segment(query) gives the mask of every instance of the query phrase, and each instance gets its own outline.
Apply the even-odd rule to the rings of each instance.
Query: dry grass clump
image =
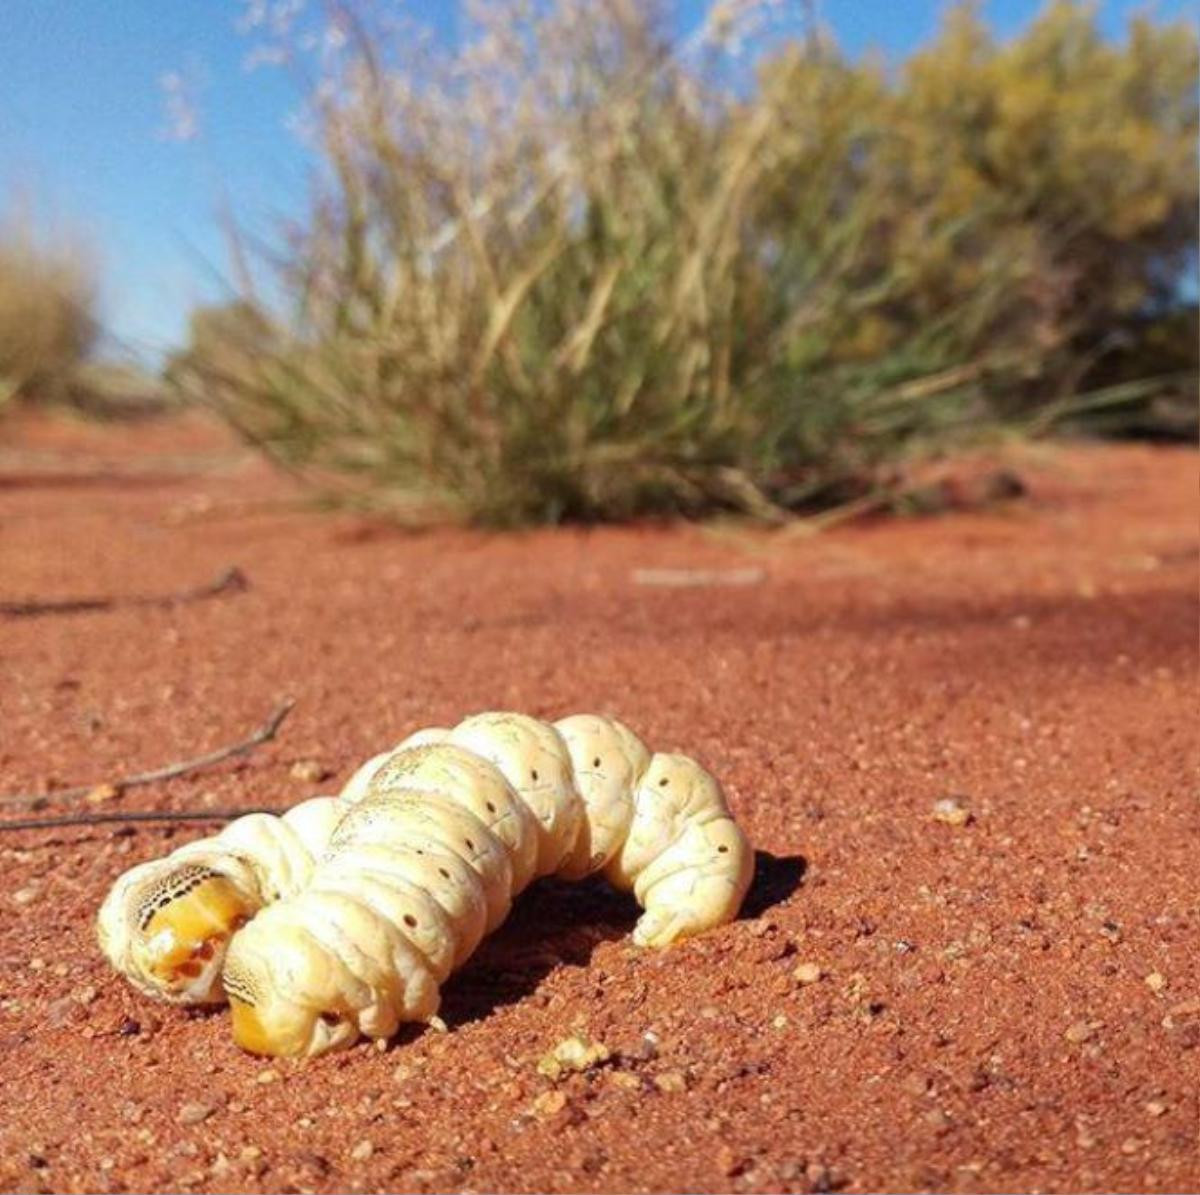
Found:
[[[0,406],[17,399],[56,400],[68,397],[78,370],[90,352],[96,339],[96,273],[92,259],[77,240],[52,240],[38,233],[32,221],[17,215],[0,220]]]
[[[434,510],[479,522],[514,523],[733,510],[769,519],[902,486],[903,463],[1007,420],[1068,408],[1080,391],[1112,382],[1109,409],[1162,389],[1142,372],[1106,378],[1102,368],[1128,327],[1171,299],[1195,217],[1194,31],[1137,25],[1126,48],[1109,47],[1079,5],[1057,4],[1014,48],[998,46],[965,14],[896,78],[842,56],[826,39],[773,43],[751,77],[725,54],[762,12],[756,3],[717,3],[685,45],[669,37],[666,7],[630,0],[500,0],[468,9],[461,49],[443,53],[402,29],[335,11],[309,116],[325,170],[308,219],[291,233],[277,275],[292,306],[270,314],[248,301],[198,314],[189,348],[172,363],[171,376],[276,459],[345,498],[424,517]]]

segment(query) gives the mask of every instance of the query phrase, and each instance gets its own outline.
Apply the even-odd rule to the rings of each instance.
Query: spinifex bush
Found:
[[[949,135],[944,151],[922,120],[944,121],[916,62],[899,85],[821,45],[777,49],[752,81],[728,72],[713,45],[751,5],[717,5],[686,48],[672,47],[655,6],[629,0],[514,2],[483,5],[460,52],[444,58],[383,28],[340,21],[346,47],[317,91],[315,121],[327,173],[308,222],[294,234],[281,277],[297,305],[286,319],[221,319],[195,338],[178,375],[271,455],[351,497],[398,509],[437,507],[479,521],[519,522],[729,508],[771,517],[786,508],[848,499],[883,483],[903,455],[941,449],[953,435],[988,424],[1003,397],[1053,375],[1058,383],[1079,331],[1055,310],[1051,334],[1028,310],[1039,287],[1062,288],[1065,274],[1045,272],[1070,214],[1039,224],[1040,199],[1019,205],[1003,186],[951,203],[976,143]]]
[[[93,345],[97,327],[94,316],[95,284],[92,264],[76,242],[52,242],[38,235],[31,221],[14,217],[0,221],[0,406],[15,398],[54,400],[66,397],[81,365]]]

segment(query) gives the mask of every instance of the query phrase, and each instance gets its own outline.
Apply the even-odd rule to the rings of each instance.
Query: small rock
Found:
[[[779,1031],[787,1027],[788,1021],[788,1017],[782,1013],[775,1016],[772,1021],[772,1026]]]
[[[793,972],[794,979],[801,985],[808,986],[819,982],[825,973],[820,965],[814,962],[806,962],[798,965]]]
[[[932,814],[933,820],[955,827],[962,827],[971,821],[972,815],[959,798],[954,796],[940,798],[934,803]]]
[[[122,789],[117,785],[110,783],[103,783],[93,787],[84,797],[85,802],[92,805],[100,805],[118,799],[122,794]]]
[[[533,1101],[532,1108],[533,1113],[540,1118],[547,1119],[562,1111],[567,1105],[567,1096],[562,1090],[556,1089],[542,1093]]]
[[[619,1071],[612,1071],[609,1076],[609,1080],[614,1086],[626,1090],[641,1090],[643,1085],[640,1076],[629,1072]]]
[[[827,1166],[818,1162],[808,1163],[805,1169],[805,1178],[811,1191],[820,1195],[832,1191],[835,1185],[832,1173]]]
[[[78,1002],[68,996],[54,1000],[47,1008],[46,1019],[47,1026],[51,1028],[58,1028],[83,1018],[85,1014]]]
[[[643,1035],[639,1048],[638,1055],[642,1060],[651,1061],[657,1059],[659,1051],[660,1038],[654,1031],[647,1031]]]
[[[741,1173],[746,1167],[746,1159],[729,1146],[725,1145],[718,1150],[715,1161],[719,1173],[726,1177],[733,1177]]]
[[[78,1003],[84,1006],[91,1004],[97,997],[98,993],[96,988],[90,985],[86,985],[75,990],[72,994],[72,998]]]
[[[610,1049],[601,1042],[594,1042],[581,1033],[560,1041],[553,1049],[539,1060],[537,1067],[539,1073],[555,1081],[567,1073],[587,1071],[608,1061],[612,1055]]]
[[[655,1076],[653,1080],[658,1090],[669,1093],[679,1093],[687,1090],[687,1084],[685,1076],[679,1071],[668,1071]]]
[[[906,1077],[902,1085],[905,1091],[913,1095],[918,1097],[926,1095],[929,1089],[929,1080],[923,1075],[913,1073]]]
[[[1162,1116],[1167,1110],[1167,1105],[1159,1100],[1152,1100],[1145,1103],[1144,1107],[1147,1114],[1156,1117]]]
[[[1168,985],[1167,978],[1157,971],[1154,971],[1147,975],[1144,980],[1145,984],[1156,994],[1161,993]]]
[[[1122,1154],[1129,1156],[1138,1152],[1142,1147],[1142,1143],[1138,1139],[1130,1137],[1124,1140],[1121,1144],[1120,1149]]]
[[[289,770],[289,774],[292,779],[306,783],[318,783],[328,778],[331,774],[329,770],[315,760],[302,760],[294,763]]]
[[[1074,1022],[1066,1031],[1064,1035],[1067,1041],[1073,1044],[1080,1044],[1089,1040],[1094,1036],[1095,1029],[1085,1021]]]
[[[130,1037],[137,1036],[141,1031],[141,1023],[127,1016],[122,1018],[117,1031],[119,1036],[124,1037]]]
[[[195,1101],[183,1104],[177,1113],[176,1122],[182,1125],[194,1125],[204,1122],[216,1111],[216,1104]]]
[[[367,1160],[374,1154],[374,1147],[372,1142],[368,1139],[363,1139],[354,1146],[350,1153],[351,1159],[357,1162],[362,1162]]]
[[[15,903],[21,906],[26,906],[33,903],[39,897],[39,891],[37,887],[32,885],[21,888],[15,891],[12,898]]]
[[[265,1085],[273,1083],[277,1081],[279,1077],[278,1072],[271,1068],[267,1068],[259,1072],[256,1077],[256,1082]]]

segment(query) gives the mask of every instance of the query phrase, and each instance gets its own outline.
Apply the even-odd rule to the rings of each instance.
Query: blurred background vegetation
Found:
[[[18,400],[61,401],[69,396],[96,340],[96,269],[83,243],[53,239],[39,229],[30,214],[22,208],[15,208],[0,219],[0,408]]]
[[[126,418],[160,413],[171,406],[171,396],[163,381],[127,355],[123,360],[98,352],[103,337],[99,313],[100,269],[98,256],[85,234],[37,218],[38,205],[29,196],[0,214],[0,412],[24,406],[48,407],[100,418]]]
[[[1197,426],[1197,34],[1192,24],[1135,19],[1120,44],[1104,39],[1087,4],[1054,0],[1018,39],[998,43],[971,4],[950,8],[937,39],[896,68],[846,57],[815,24],[801,41],[764,37],[751,71],[731,64],[731,51],[753,43],[760,4],[719,2],[684,46],[671,41],[666,6],[637,0],[498,0],[470,11],[460,48],[441,53],[373,15],[334,9],[338,54],[324,58],[307,106],[321,167],[308,216],[259,253],[259,283],[230,304],[195,311],[188,344],[169,359],[164,375],[174,395],[215,410],[257,448],[336,498],[408,518],[453,517],[496,525],[734,511],[769,520],[863,501],[902,506],[910,465],[1002,431],[1195,437]],[[77,263],[8,229],[0,238],[0,396],[70,394],[92,338],[91,281]]]

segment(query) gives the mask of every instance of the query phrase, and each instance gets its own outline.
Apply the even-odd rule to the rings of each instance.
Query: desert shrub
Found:
[[[483,522],[529,522],[733,509],[771,518],[798,507],[843,502],[897,482],[902,461],[1075,393],[1106,356],[1115,320],[1129,327],[1171,309],[1195,206],[1194,33],[1136,23],[1125,47],[1104,43],[1083,9],[1058,3],[1017,42],[997,46],[968,9],[952,13],[940,39],[893,78],[870,63],[848,61],[829,43],[784,44],[763,58],[752,84],[732,79],[714,44],[735,32],[737,5],[717,5],[684,53],[665,34],[665,9],[631,0],[512,2],[484,7],[455,55],[340,16],[337,54],[315,94],[312,116],[325,173],[308,219],[291,233],[278,280],[295,305],[274,315],[197,324],[177,375],[271,456],[348,498],[424,515],[432,508]],[[1144,399],[1141,378],[1118,380]]]
[[[1027,263],[1023,283],[1010,289],[991,337],[1027,347],[1023,379],[994,396],[1001,409],[1035,406],[1108,380],[1109,355],[1130,347],[1130,336],[1152,336],[1159,318],[1170,321],[1181,306],[1179,284],[1194,259],[1197,231],[1198,50],[1195,28],[1188,20],[1156,27],[1147,17],[1135,17],[1121,45],[1102,38],[1092,6],[1054,0],[1023,34],[1005,45],[995,42],[971,5],[951,10],[941,35],[907,64],[897,93],[896,134],[889,147],[900,169],[902,203],[929,203],[945,217],[966,219],[985,212],[979,228],[996,250]],[[970,255],[961,255],[958,278],[935,277],[927,283],[951,303],[967,298],[978,281]]]
[[[31,221],[14,216],[0,221],[0,406],[14,399],[52,401],[69,397],[74,379],[94,344],[97,328],[95,317],[96,284],[92,261],[77,241],[53,241],[39,234]]]

